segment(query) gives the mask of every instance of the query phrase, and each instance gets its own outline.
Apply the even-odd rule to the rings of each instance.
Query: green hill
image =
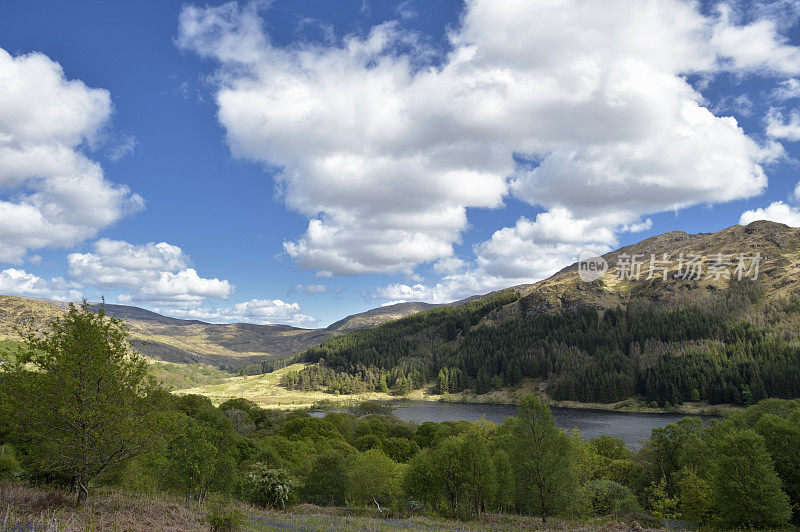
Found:
[[[747,404],[766,397],[800,397],[800,297],[800,230],[770,222],[755,222],[747,226],[735,226],[716,233],[691,235],[677,232],[656,236],[603,256],[611,266],[605,276],[588,284],[580,279],[576,263],[544,281],[453,306],[442,306],[376,327],[331,338],[305,352],[302,360],[319,363],[288,379],[287,386],[303,389],[323,388],[340,393],[394,388],[401,393],[436,379],[441,391],[456,392],[469,387],[480,393],[532,379],[544,380],[553,398],[589,402],[612,402],[635,395],[662,405],[702,399],[715,403]],[[665,270],[648,277],[646,270],[638,279],[626,277],[631,255],[649,264],[651,255],[660,259],[672,257]],[[757,280],[735,274],[740,255],[748,268],[759,255]],[[689,260],[696,255],[702,276],[693,278]],[[729,262],[723,269],[719,259]]]
[[[259,325],[243,323],[231,324],[211,324],[194,320],[184,320],[167,317],[141,308],[108,304],[104,306],[106,313],[125,322],[128,326],[133,347],[150,359],[173,363],[189,364],[196,363],[236,369],[249,364],[280,359],[301,352],[336,333],[331,331],[316,329],[304,329],[281,325]],[[29,321],[39,326],[64,313],[68,304],[49,300],[9,296],[0,296],[0,340],[12,341],[19,338],[13,328]]]
[[[350,315],[328,326],[326,330],[342,332],[347,332],[376,326],[391,321],[403,318],[434,307],[437,305],[419,302],[404,302],[380,307],[356,314]]]

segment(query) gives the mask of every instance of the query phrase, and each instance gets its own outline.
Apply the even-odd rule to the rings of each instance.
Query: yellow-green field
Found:
[[[302,408],[308,408],[321,401],[329,401],[345,403],[349,402],[371,400],[384,400],[397,399],[388,393],[368,393],[353,395],[335,395],[319,391],[288,390],[280,385],[281,378],[286,372],[299,370],[308,365],[297,363],[268,374],[252,376],[234,377],[229,378],[220,383],[179,390],[176,394],[197,394],[209,397],[214,404],[219,404],[229,399],[236,398],[245,398],[265,408],[295,409]],[[412,399],[423,400],[424,391],[416,390],[414,394],[410,394],[407,398]]]
[[[652,407],[636,399],[629,399],[615,403],[581,403],[573,401],[553,401],[545,392],[545,383],[540,380],[527,380],[517,387],[498,390],[479,395],[470,392],[442,395],[434,393],[434,385],[430,384],[423,389],[415,390],[402,398],[388,393],[371,392],[348,395],[334,395],[321,390],[313,391],[290,390],[280,385],[282,376],[288,372],[300,370],[309,365],[304,363],[297,363],[265,375],[232,377],[213,383],[177,390],[176,394],[195,394],[207,396],[216,405],[233,398],[245,398],[264,408],[285,409],[297,409],[310,408],[321,403],[330,403],[346,405],[366,401],[394,401],[400,399],[422,401],[435,401],[492,404],[515,404],[526,394],[537,393],[551,406],[600,410],[651,412],[678,412],[691,415],[716,414],[732,407],[725,405],[709,405],[705,403],[688,403],[666,410]]]

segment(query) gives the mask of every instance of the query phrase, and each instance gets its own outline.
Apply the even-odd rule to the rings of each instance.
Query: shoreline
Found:
[[[612,403],[585,403],[574,401],[560,401],[552,399],[546,392],[546,382],[539,380],[526,380],[515,387],[502,389],[479,395],[468,392],[441,395],[434,393],[435,385],[429,382],[424,388],[413,390],[405,396],[397,396],[389,393],[371,392],[348,395],[333,395],[320,390],[311,391],[289,390],[279,385],[282,374],[293,369],[301,369],[305,364],[295,364],[268,374],[254,376],[232,377],[223,382],[172,391],[177,395],[196,394],[207,396],[216,406],[232,398],[245,398],[266,409],[294,410],[302,409],[322,411],[351,407],[366,401],[400,404],[404,401],[451,402],[478,404],[497,404],[516,405],[524,395],[535,393],[550,407],[611,412],[700,415],[719,416],[728,411],[741,409],[733,405],[711,405],[705,402],[680,404],[667,408],[662,407],[654,408],[635,397]]]
[[[574,401],[562,401],[554,400],[546,395],[540,395],[541,399],[551,408],[604,412],[651,414],[657,415],[664,414],[684,414],[688,416],[722,416],[727,412],[740,410],[743,408],[728,404],[714,405],[705,402],[687,403],[668,408],[654,408],[632,398],[613,403],[585,403]],[[473,394],[452,394],[447,396],[433,396],[427,395],[419,398],[401,397],[386,401],[395,403],[401,408],[403,402],[434,402],[485,405],[495,404],[512,406],[519,403],[515,400],[500,400],[494,399],[486,400]]]

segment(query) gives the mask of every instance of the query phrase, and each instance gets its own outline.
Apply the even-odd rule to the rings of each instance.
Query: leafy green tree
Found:
[[[171,488],[184,494],[188,501],[193,496],[202,501],[214,487],[224,487],[230,483],[235,465],[230,454],[229,448],[219,436],[215,437],[213,426],[191,418],[187,418],[183,429],[177,437],[169,443],[165,452],[168,467],[162,472],[165,484]]]
[[[711,520],[713,512],[713,503],[711,486],[706,480],[702,478],[694,471],[690,469],[684,469],[681,473],[678,483],[679,501],[679,508],[682,519],[701,525],[707,523]]]
[[[11,447],[6,445],[0,445],[0,480],[4,480],[16,476],[22,471],[22,469]]]
[[[645,490],[646,497],[652,510],[652,515],[658,519],[674,519],[679,517],[680,513],[678,508],[679,502],[676,498],[670,497],[667,488],[667,480],[662,476],[658,481],[653,481]]]
[[[572,445],[568,436],[558,429],[554,418],[548,407],[536,396],[528,395],[521,401],[518,411],[518,419],[514,426],[513,447],[511,456],[516,484],[516,500],[518,509],[525,513],[540,515],[545,521],[549,516],[565,513],[575,498],[576,484],[576,473],[573,461]]]
[[[653,429],[651,437],[645,444],[640,453],[646,465],[651,482],[659,483],[664,479],[666,492],[671,496],[676,494],[674,483],[675,474],[685,466],[696,470],[705,467],[708,457],[708,443],[703,439],[706,428],[701,418],[687,417],[665,426]]]
[[[800,519],[800,409],[783,418],[773,414],[767,414],[761,417],[756,423],[755,430],[764,438],[767,449],[774,463],[775,469],[782,482],[784,491],[789,495],[795,514],[795,523]]]
[[[442,494],[441,478],[438,474],[438,467],[433,451],[429,448],[424,448],[410,460],[402,481],[403,490],[406,495],[416,501],[427,505],[434,510],[438,510],[441,502]]]
[[[465,518],[480,514],[488,506],[493,506],[497,493],[497,483],[494,465],[485,440],[481,433],[475,427],[471,428],[459,436],[450,437],[442,441],[434,450],[428,465],[432,468],[430,486],[430,490],[437,490],[441,493],[437,499],[445,501],[445,505],[449,514]]]
[[[333,451],[329,451],[316,457],[311,468],[306,477],[302,491],[305,500],[314,504],[325,506],[342,506],[346,504],[346,488],[348,484],[348,474],[345,455]]]
[[[102,308],[93,313],[85,302],[80,308],[71,304],[66,315],[51,322],[48,330],[40,332],[31,326],[20,331],[25,346],[5,375],[3,392],[9,405],[11,431],[15,440],[24,442],[37,469],[73,476],[78,489],[77,504],[85,504],[91,480],[134,457],[161,446],[169,436],[172,425],[160,405],[164,395],[149,373],[146,360],[130,348],[123,323],[105,315]]]
[[[398,465],[378,449],[371,449],[367,451],[351,456],[348,471],[348,493],[351,500],[355,503],[363,506],[375,504],[382,513],[382,506],[390,505],[398,489],[400,472]]]
[[[494,466],[485,440],[477,430],[471,430],[462,435],[461,439],[459,460],[464,472],[465,510],[467,515],[478,515],[494,502],[497,494],[497,483]]]
[[[578,505],[581,514],[594,516],[617,515],[623,515],[636,512],[639,508],[635,496],[628,487],[608,479],[589,480],[578,491]]]
[[[781,490],[781,482],[774,470],[773,463],[766,449],[763,438],[751,429],[733,429],[724,435],[715,447],[714,473],[711,482],[715,504],[721,518],[729,525],[757,527],[778,526],[788,523],[792,513],[788,496]]]
[[[590,444],[594,449],[597,454],[612,459],[627,459],[631,457],[631,453],[626,448],[623,440],[606,435],[602,435],[602,436],[592,439]]]
[[[413,440],[405,438],[390,437],[380,441],[380,447],[389,457],[398,462],[405,463],[418,452],[420,449],[417,443]]]
[[[493,465],[494,465],[497,488],[494,504],[494,508],[501,512],[512,510],[514,507],[514,485],[513,472],[509,454],[503,449],[498,449],[493,456]]]

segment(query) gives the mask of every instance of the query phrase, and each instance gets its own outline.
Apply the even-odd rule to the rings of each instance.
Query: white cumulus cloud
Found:
[[[82,298],[80,290],[81,286],[76,283],[66,281],[62,278],[54,278],[49,281],[34,274],[29,273],[20,269],[11,268],[0,271],[0,293],[6,295],[14,295],[46,298],[67,301],[76,301]]]
[[[575,259],[584,246],[608,250],[620,232],[647,230],[647,214],[751,197],[764,191],[768,182],[761,165],[777,156],[774,143],[763,146],[747,136],[734,118],[714,115],[701,93],[686,80],[688,75],[712,76],[722,71],[788,78],[800,72],[800,48],[788,44],[775,20],[762,17],[740,25],[726,7],[708,16],[699,12],[697,4],[675,0],[596,0],[503,2],[469,0],[458,27],[449,32],[450,50],[440,64],[428,64],[432,52],[398,22],[383,23],[364,35],[349,35],[334,44],[274,46],[257,9],[230,3],[211,8],[185,7],[181,14],[178,44],[218,63],[216,101],[232,154],[278,168],[277,186],[287,205],[309,217],[306,233],[285,243],[285,250],[301,267],[337,274],[412,272],[417,265],[432,262],[443,277],[435,286],[397,284],[378,290],[387,299],[442,301],[458,296],[542,278]],[[451,260],[467,224],[467,208],[499,208],[510,194],[544,211],[533,220],[526,216],[474,247],[475,259],[468,267]]]
[[[742,225],[746,225],[754,221],[761,220],[768,220],[782,223],[794,227],[800,227],[800,209],[781,201],[771,203],[767,208],[759,208],[742,212],[739,223]]]
[[[92,253],[72,253],[67,256],[69,276],[85,285],[108,289],[122,289],[127,292],[117,297],[120,303],[141,303],[171,305],[195,305],[209,298],[226,298],[235,290],[228,280],[202,277],[191,267],[189,258],[179,247],[164,242],[136,245],[122,241],[101,239],[94,243]]]
[[[0,47],[0,262],[20,263],[29,250],[51,247],[68,247],[96,235],[98,231],[114,223],[124,216],[143,207],[143,199],[124,186],[112,183],[106,179],[100,165],[85,155],[84,147],[92,141],[107,122],[113,110],[109,91],[87,87],[82,81],[68,79],[59,64],[41,53],[13,56]]]
[[[767,135],[773,138],[791,141],[800,141],[800,112],[796,111],[792,111],[787,118],[780,110],[771,108],[766,117],[766,131]]]
[[[245,322],[265,325],[272,324],[284,324],[299,327],[311,327],[317,325],[317,318],[303,314],[298,303],[285,302],[279,299],[273,300],[266,300],[252,299],[252,300],[227,307],[221,307],[209,308],[205,306],[186,308],[176,308],[156,309],[172,316],[187,319],[196,319],[216,323],[224,323]]]

